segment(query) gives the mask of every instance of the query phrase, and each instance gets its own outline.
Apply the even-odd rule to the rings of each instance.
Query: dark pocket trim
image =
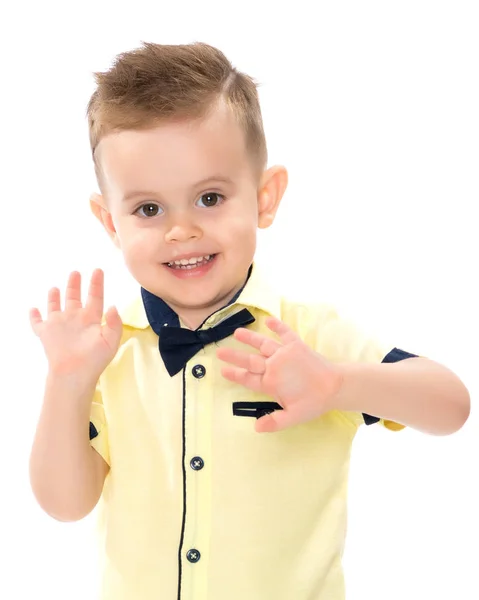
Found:
[[[232,406],[234,416],[253,417],[258,419],[277,410],[283,410],[282,406],[275,402],[235,402]]]

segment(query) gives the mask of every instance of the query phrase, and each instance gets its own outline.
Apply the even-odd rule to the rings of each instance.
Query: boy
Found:
[[[79,520],[91,511],[100,499],[103,554],[102,600],[343,600],[344,588],[341,558],[345,535],[347,478],[351,445],[359,424],[379,422],[392,431],[408,426],[437,435],[458,431],[469,415],[469,394],[457,377],[442,366],[398,349],[383,348],[354,329],[327,306],[301,306],[284,299],[267,286],[254,263],[256,229],[271,226],[288,182],[284,167],[266,168],[267,154],[256,88],[251,78],[236,71],[220,51],[206,45],[165,46],[145,43],[140,49],[120,55],[110,71],[96,76],[98,86],[88,107],[91,145],[100,192],[91,197],[91,209],[124,257],[127,266],[141,287],[141,297],[119,316],[114,307],[103,316],[103,272],[93,273],[85,306],[81,302],[79,273],[71,273],[62,312],[59,289],[49,291],[47,321],[33,308],[30,323],[44,345],[49,364],[44,403],[31,455],[31,485],[42,508],[58,520]]]

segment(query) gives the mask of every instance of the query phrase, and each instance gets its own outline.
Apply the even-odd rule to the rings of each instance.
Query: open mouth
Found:
[[[187,259],[183,259],[176,261],[165,263],[167,267],[176,270],[193,270],[201,267],[213,261],[217,254],[212,254],[210,255],[200,256]]]

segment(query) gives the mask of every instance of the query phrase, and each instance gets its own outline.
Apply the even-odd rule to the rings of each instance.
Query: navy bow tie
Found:
[[[246,308],[229,317],[216,326],[208,329],[195,331],[179,327],[163,327],[159,333],[159,350],[168,373],[172,376],[179,372],[192,357],[207,344],[213,343],[232,335],[237,328],[245,326],[255,321],[254,317]]]

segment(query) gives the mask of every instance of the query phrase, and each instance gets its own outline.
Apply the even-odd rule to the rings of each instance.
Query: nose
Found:
[[[185,215],[176,215],[169,224],[165,236],[165,241],[169,243],[176,242],[184,242],[192,240],[199,240],[202,236],[202,232],[199,226],[190,218]]]

